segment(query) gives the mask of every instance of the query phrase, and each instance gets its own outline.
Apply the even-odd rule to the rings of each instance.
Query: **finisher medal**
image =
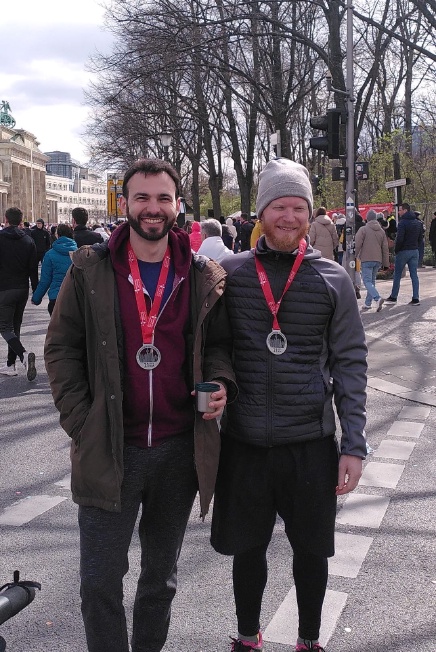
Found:
[[[273,330],[267,337],[266,341],[267,347],[272,354],[276,355],[282,355],[286,351],[287,345],[287,340],[284,334],[279,330]]]
[[[140,367],[146,370],[151,370],[156,368],[159,364],[161,360],[161,354],[159,350],[154,345],[150,344],[145,344],[137,351],[136,358],[137,362]]]
[[[135,297],[137,305],[142,336],[143,345],[138,350],[136,356],[136,360],[139,366],[145,370],[151,370],[156,368],[159,364],[161,360],[161,354],[158,348],[152,343],[154,338],[154,332],[169,272],[171,255],[169,246],[167,247],[159,276],[155,296],[148,314],[143,291],[143,286],[141,278],[137,259],[129,241],[128,246],[128,259],[134,287]]]
[[[261,287],[269,309],[273,317],[273,325],[271,333],[268,334],[266,341],[267,348],[273,355],[281,355],[287,350],[287,338],[282,332],[277,317],[282,300],[292,283],[303,260],[307,245],[305,239],[301,239],[299,243],[298,253],[293,266],[290,271],[286,284],[280,299],[276,302],[274,299],[268,277],[262,264],[257,255],[255,255],[255,264],[259,282]]]

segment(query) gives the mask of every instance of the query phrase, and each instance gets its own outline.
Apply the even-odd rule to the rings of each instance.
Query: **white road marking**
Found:
[[[361,535],[337,532],[335,534],[335,556],[329,560],[329,575],[334,575],[343,577],[356,578],[374,538]]]
[[[373,457],[380,457],[389,459],[408,460],[416,444],[413,442],[398,440],[382,440],[381,444],[374,453]]]
[[[420,423],[405,421],[395,421],[391,426],[387,433],[387,436],[410,437],[415,438],[419,438],[420,435],[425,424]]]
[[[298,615],[296,599],[295,586],[290,590],[274,616],[266,628],[264,634],[264,639],[271,642],[288,645],[294,645],[297,638],[298,626]],[[322,612],[322,624],[320,632],[320,641],[321,645],[325,645],[331,636],[336,626],[337,621],[346,604],[347,594],[342,592],[327,590]]]
[[[390,499],[384,496],[378,496],[362,494],[350,494],[346,500],[336,519],[338,523],[375,529],[379,528],[388,507]]]
[[[399,419],[412,419],[421,420],[421,419],[425,420],[429,416],[430,412],[430,408],[425,406],[404,406],[401,410],[398,416]]]
[[[29,496],[14,503],[8,507],[6,507],[0,515],[0,525],[15,526],[20,526],[28,522],[64,501],[68,499],[63,496],[56,496],[41,495],[37,496]]]
[[[388,488],[396,488],[404,469],[404,465],[388,463],[374,462],[370,461],[365,467],[361,478],[359,482],[359,486],[366,486]]]

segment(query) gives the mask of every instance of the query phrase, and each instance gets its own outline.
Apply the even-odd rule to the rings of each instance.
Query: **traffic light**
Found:
[[[310,126],[314,129],[324,131],[326,135],[313,137],[309,140],[310,148],[321,151],[326,152],[329,159],[337,159],[344,154],[344,146],[341,121],[342,110],[335,108],[327,109],[327,114],[310,118]]]

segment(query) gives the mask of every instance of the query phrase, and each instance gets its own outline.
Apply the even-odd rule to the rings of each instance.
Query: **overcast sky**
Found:
[[[91,78],[85,67],[89,56],[97,51],[110,51],[112,36],[103,30],[104,10],[101,5],[103,0],[12,0],[8,5],[7,11],[2,11],[0,21],[0,99],[9,102],[16,126],[34,134],[39,142],[41,151],[61,150],[70,152],[73,157],[84,164],[88,159],[85,143],[82,136],[89,111],[84,105],[83,90]]]

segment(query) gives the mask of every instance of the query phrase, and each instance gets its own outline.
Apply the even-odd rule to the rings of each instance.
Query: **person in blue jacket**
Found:
[[[42,262],[41,275],[38,285],[33,294],[31,302],[35,305],[39,305],[47,291],[49,299],[48,307],[48,311],[50,315],[52,314],[58,294],[64,278],[71,264],[71,260],[70,253],[77,249],[77,245],[73,237],[73,231],[70,225],[64,224],[60,224],[57,229],[57,238],[54,242],[51,249],[47,252]]]

